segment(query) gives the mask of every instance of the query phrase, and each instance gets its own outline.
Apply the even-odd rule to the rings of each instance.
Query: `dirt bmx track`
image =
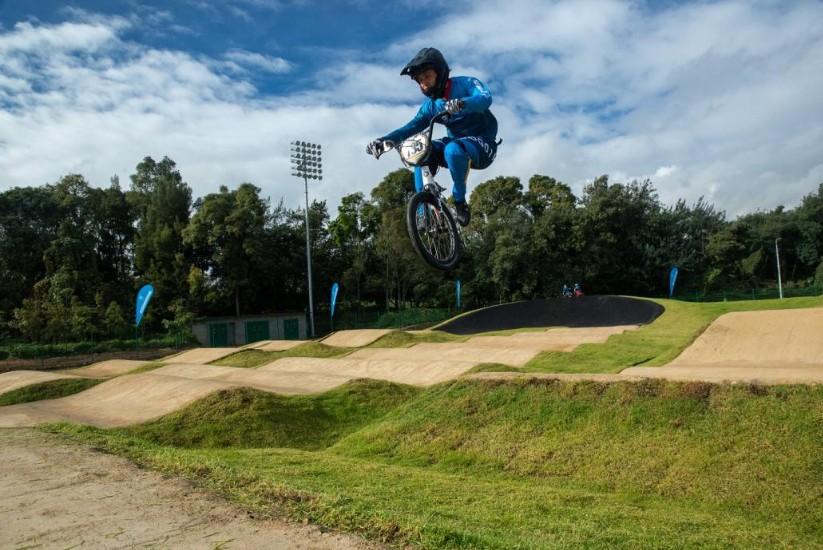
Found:
[[[196,350],[169,359],[175,362],[153,371],[114,378],[83,392],[68,397],[0,408],[0,427],[30,426],[45,422],[66,421],[91,424],[103,427],[130,425],[160,417],[220,389],[250,387],[281,394],[305,394],[326,391],[355,378],[372,378],[423,386],[439,383],[461,376],[480,363],[495,362],[516,367],[522,366],[541,351],[569,351],[583,343],[605,342],[610,336],[638,327],[617,325],[603,327],[551,329],[494,336],[476,336],[459,343],[422,343],[406,348],[363,348],[341,358],[286,357],[255,369],[247,369],[201,364],[203,359],[227,354],[227,348]],[[718,382],[729,381],[768,383],[823,383],[823,308],[812,309],[734,313],[722,316],[673,362],[664,367],[633,367],[606,378],[593,376],[595,380],[637,380],[648,377]],[[372,332],[342,331],[334,335],[344,345],[347,332],[353,342],[371,341],[376,335]],[[15,384],[21,386],[20,374],[0,375],[0,392]],[[529,376],[521,373],[484,373],[481,378],[507,378]],[[86,375],[103,373],[108,368],[102,366],[86,370]],[[180,362],[185,358],[196,359],[196,363]],[[80,374],[82,368],[64,376]],[[590,375],[575,375],[576,380]]]
[[[543,350],[566,351],[582,343],[604,342],[612,335],[638,327],[617,326],[598,329],[556,329],[502,336],[479,336],[462,343],[420,344],[406,348],[365,348],[342,358],[285,357],[254,369],[229,367],[194,363],[171,363],[150,372],[113,378],[90,389],[64,398],[27,403],[0,408],[0,427],[26,427],[42,423],[66,421],[105,427],[118,427],[149,421],[179,409],[217,390],[246,387],[287,395],[323,392],[356,378],[374,378],[399,383],[427,386],[456,378],[481,363],[495,361],[520,367]],[[175,356],[170,360],[179,361],[182,357],[199,359],[220,354],[206,347],[201,354],[194,350]],[[354,330],[337,333],[338,339],[349,331],[354,342],[374,338],[374,333],[358,334]]]

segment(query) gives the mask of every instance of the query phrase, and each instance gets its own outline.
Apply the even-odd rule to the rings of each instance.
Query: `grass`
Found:
[[[124,434],[162,445],[169,445],[177,447],[224,448],[286,447],[308,450],[315,450],[327,447],[415,396],[420,390],[411,386],[393,384],[375,380],[355,380],[320,395],[304,396],[282,396],[247,388],[220,391],[156,421],[122,430]]]
[[[660,366],[672,360],[687,347],[720,315],[731,312],[816,307],[823,306],[823,297],[803,297],[780,300],[760,300],[733,302],[693,303],[660,299],[653,300],[667,308],[664,313],[652,323],[639,329],[612,336],[603,344],[583,344],[571,352],[543,352],[525,365],[521,370],[526,372],[615,373],[631,366]]]
[[[231,398],[144,426],[119,431],[61,425],[49,428],[169,473],[185,476],[259,512],[357,532],[377,540],[435,548],[471,548],[761,546],[813,547],[823,539],[823,386],[752,387],[657,381],[606,383],[533,380],[513,382],[462,380],[422,390],[359,383],[321,395],[263,400],[255,393],[234,393]],[[254,427],[234,441],[221,432],[243,430],[246,425]],[[214,424],[213,436],[202,437],[203,424]]]
[[[55,399],[78,393],[96,385],[105,380],[80,378],[73,378],[69,379],[61,379],[48,381],[30,385],[7,392],[0,395],[0,406],[5,406],[48,399]]]
[[[437,330],[433,330],[422,333],[411,333],[404,331],[395,331],[388,333],[371,344],[367,347],[387,348],[408,347],[420,343],[441,343],[464,342],[468,340],[473,335],[457,335]],[[489,332],[484,332],[482,336],[503,336],[517,333],[528,332],[541,332],[546,330],[546,328],[520,328]]]
[[[463,374],[469,374],[487,372],[522,372],[522,369],[499,363],[482,363],[473,367]]]
[[[460,342],[464,341],[468,338],[437,331],[428,331],[424,333],[412,333],[404,331],[391,331],[366,347],[377,348],[385,348],[408,347],[420,343],[437,343]]]
[[[166,364],[161,361],[153,361],[155,362],[150,362],[143,365],[138,368],[128,372],[127,374],[138,374],[152,371],[162,367]]]
[[[269,352],[255,349],[242,350],[209,363],[214,365],[244,368],[255,368],[284,357],[340,357],[352,352],[354,348],[349,348],[329,346],[318,342],[309,342],[295,347],[289,350]]]

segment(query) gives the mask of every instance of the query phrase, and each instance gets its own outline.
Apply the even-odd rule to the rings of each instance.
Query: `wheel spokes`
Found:
[[[446,261],[454,254],[454,236],[445,214],[434,205],[429,203],[419,205],[416,217],[416,229],[420,241],[427,253],[439,261]]]

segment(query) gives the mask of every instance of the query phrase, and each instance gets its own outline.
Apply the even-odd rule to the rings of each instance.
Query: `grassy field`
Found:
[[[823,539],[823,392],[820,386],[757,387],[665,382],[613,383],[538,381],[497,382],[460,380],[419,391],[386,383],[355,382],[342,389],[315,396],[284,398],[242,389],[196,403],[180,413],[143,426],[116,430],[63,426],[50,428],[99,447],[128,456],[142,464],[191,479],[261,513],[308,521],[360,533],[378,540],[433,548],[644,547],[722,546],[755,547],[769,546],[814,547]]]
[[[7,392],[0,395],[0,406],[5,406],[42,400],[47,399],[55,399],[81,392],[103,381],[98,379],[71,378],[73,379],[65,379],[53,380],[30,385]]]

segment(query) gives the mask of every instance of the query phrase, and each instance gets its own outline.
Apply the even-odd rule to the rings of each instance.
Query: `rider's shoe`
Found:
[[[460,225],[464,227],[468,225],[471,219],[471,215],[470,210],[468,204],[464,201],[455,201],[456,220]]]

